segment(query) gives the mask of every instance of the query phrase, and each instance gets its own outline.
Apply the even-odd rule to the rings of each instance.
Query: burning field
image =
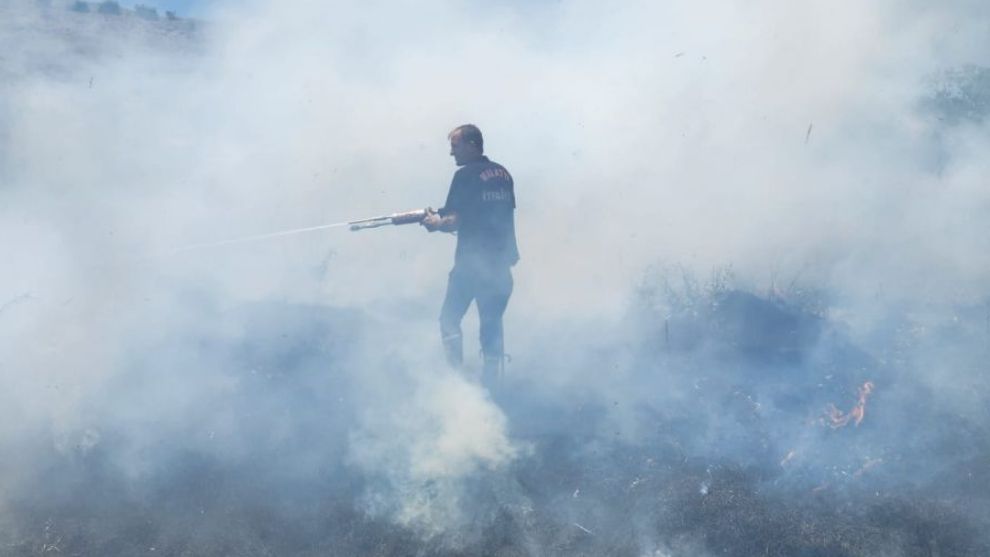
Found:
[[[984,424],[937,404],[938,395],[911,378],[915,372],[858,348],[824,317],[734,289],[713,295],[706,311],[642,323],[634,346],[599,346],[579,375],[608,374],[617,383],[636,383],[638,394],[577,392],[564,398],[534,387],[541,364],[514,364],[496,404],[458,378],[411,377],[405,361],[380,361],[381,373],[409,388],[411,403],[390,391],[370,393],[346,371],[366,358],[361,346],[381,327],[361,312],[269,304],[202,316],[205,326],[181,340],[154,341],[136,348],[131,373],[104,387],[115,408],[88,408],[90,425],[68,438],[53,438],[51,431],[32,431],[3,465],[16,470],[18,460],[36,463],[6,486],[1,542],[8,555],[672,555],[985,556],[990,446]],[[195,392],[169,399],[182,406],[182,419],[154,407],[165,392],[194,375],[199,385],[224,382],[204,409]],[[367,396],[385,396],[397,405],[370,419],[361,412]],[[162,369],[156,362],[177,358],[189,365]],[[208,361],[229,366],[222,374],[209,370]],[[478,435],[477,446],[450,435]],[[446,396],[467,397],[465,405],[451,404]],[[946,342],[937,334],[915,342]],[[239,333],[220,337],[213,328]]]
[[[454,2],[353,6],[330,2],[205,2],[196,17],[113,3],[11,0],[0,7],[0,345],[0,556],[277,556],[984,557],[990,554],[990,297],[986,237],[990,133],[990,12],[979,2],[854,1],[664,2]],[[505,323],[509,362],[499,390],[480,387],[474,310],[465,322],[467,370],[446,366],[435,322],[454,245],[451,236],[392,226],[353,232],[333,224],[441,203],[452,173],[445,133],[465,121],[484,128],[486,150],[513,173],[520,258]]]

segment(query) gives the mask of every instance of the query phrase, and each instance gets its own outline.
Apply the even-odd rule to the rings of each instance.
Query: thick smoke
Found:
[[[221,3],[201,21],[73,11],[69,3],[14,0],[0,7],[0,240],[9,271],[0,278],[0,403],[9,416],[0,427],[0,544],[15,553],[134,554],[154,546],[170,554],[470,554],[510,546],[519,554],[621,555],[794,554],[806,535],[824,555],[980,554],[990,494],[968,489],[986,479],[986,353],[990,344],[989,263],[983,243],[989,215],[987,89],[990,13],[981,2],[712,2],[362,3],[279,2]],[[452,172],[445,132],[466,121],[483,128],[488,153],[516,177],[521,258],[506,324],[510,364],[504,393],[496,398],[443,364],[435,323],[454,240],[407,227],[354,233],[339,229],[198,249],[188,246],[441,204]],[[740,547],[738,526],[774,543]],[[860,396],[865,413],[858,427],[852,420]],[[478,323],[469,315],[464,330],[470,340]],[[841,537],[862,527],[874,537]],[[910,529],[939,534],[914,541]]]

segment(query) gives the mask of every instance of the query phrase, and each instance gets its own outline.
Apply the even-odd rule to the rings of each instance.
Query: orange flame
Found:
[[[870,381],[866,381],[858,391],[858,400],[854,407],[847,413],[840,411],[835,405],[830,403],[826,408],[826,414],[823,422],[835,429],[844,427],[851,422],[856,426],[860,425],[864,418],[867,399],[874,389],[874,384]]]

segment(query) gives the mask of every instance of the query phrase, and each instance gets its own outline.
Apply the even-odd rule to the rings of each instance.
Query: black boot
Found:
[[[443,336],[442,340],[446,358],[449,365],[454,368],[460,370],[463,364],[463,339],[460,333]]]
[[[490,394],[495,395],[501,387],[501,383],[503,379],[505,357],[501,355],[494,356],[485,354],[481,380],[483,386],[488,390]]]

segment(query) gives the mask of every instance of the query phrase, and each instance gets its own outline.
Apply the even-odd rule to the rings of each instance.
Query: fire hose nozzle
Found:
[[[380,218],[366,219],[358,221],[348,222],[350,231],[356,231],[369,228],[374,228],[387,225],[392,224],[390,218],[386,217],[382,217]]]
[[[351,231],[356,231],[369,228],[375,228],[388,225],[402,225],[422,222],[427,215],[435,211],[431,208],[410,211],[388,215],[348,222],[349,227]]]

